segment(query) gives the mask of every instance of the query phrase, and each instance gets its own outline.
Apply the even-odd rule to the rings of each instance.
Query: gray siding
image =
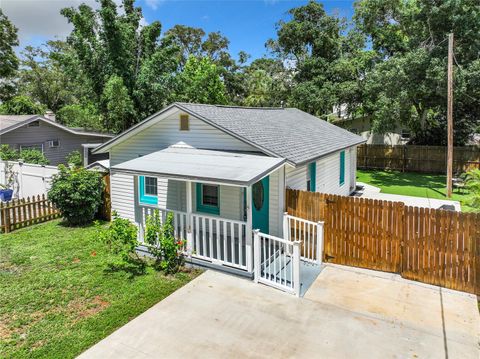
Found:
[[[110,152],[110,157],[111,165],[113,165],[166,148],[179,142],[183,142],[196,148],[207,149],[239,151],[254,152],[258,152],[257,149],[235,138],[200,120],[190,116],[190,131],[180,131],[179,126],[179,118],[181,111],[177,112],[158,122],[153,125],[112,148]]]
[[[65,163],[65,158],[71,151],[78,150],[83,156],[83,149],[81,144],[88,143],[101,143],[105,142],[110,138],[81,135],[76,135],[57,127],[41,121],[38,127],[29,127],[26,125],[0,136],[0,144],[7,144],[16,149],[20,149],[20,145],[42,144],[44,153],[51,165],[55,166],[61,163]],[[57,139],[60,141],[60,146],[55,148],[49,148],[48,141]]]

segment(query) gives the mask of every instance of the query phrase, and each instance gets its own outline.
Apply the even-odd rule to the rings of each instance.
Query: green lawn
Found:
[[[357,170],[357,181],[367,183],[381,188],[381,192],[386,193],[440,199],[447,199],[446,194],[446,176],[434,174],[412,173],[405,173],[394,171],[385,171],[375,170],[371,171],[361,170]],[[462,210],[466,212],[475,210],[468,205],[469,195],[467,191],[460,193],[456,189],[450,199],[460,201]]]
[[[16,231],[9,234],[0,234],[0,358],[23,357],[71,358],[77,355],[188,282],[200,272],[187,272],[168,277],[149,268],[146,274],[132,278],[124,272],[109,272],[105,271],[109,255],[96,238],[96,231],[93,226],[85,228],[67,228],[57,220]]]

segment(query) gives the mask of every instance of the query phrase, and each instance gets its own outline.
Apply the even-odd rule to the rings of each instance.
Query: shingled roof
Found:
[[[348,131],[295,108],[261,108],[239,107],[182,103],[176,103],[179,107],[232,133],[273,155],[284,158],[296,165],[304,163],[342,149],[365,142],[362,138]]]
[[[361,137],[341,128],[295,108],[263,108],[197,104],[176,102],[172,104],[158,113],[151,116],[118,136],[95,149],[94,154],[106,151],[126,135],[131,135],[140,131],[159,115],[175,107],[198,118],[227,133],[255,147],[260,151],[274,157],[284,158],[293,165],[300,165],[334,152],[365,142]]]

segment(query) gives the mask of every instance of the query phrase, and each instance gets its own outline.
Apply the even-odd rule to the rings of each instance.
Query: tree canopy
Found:
[[[446,96],[447,36],[452,31],[455,36],[455,73],[454,94],[455,142],[462,145],[472,133],[479,130],[480,104],[480,7],[477,0],[359,0],[355,2],[353,18],[349,20],[326,11],[322,3],[314,1],[291,9],[277,24],[275,37],[266,41],[267,56],[255,59],[243,51],[234,56],[229,50],[230,40],[219,31],[207,33],[204,29],[178,24],[165,31],[159,21],[146,24],[140,7],[135,6],[134,0],[123,0],[121,4],[113,0],[100,0],[96,9],[84,4],[64,9],[60,12],[74,28],[64,41],[48,41],[40,47],[25,47],[18,58],[14,48],[18,46],[17,29],[0,10],[0,106],[0,112],[16,114],[50,109],[57,113],[58,120],[67,125],[116,132],[122,131],[174,101],[253,106],[286,106],[297,107],[323,119],[330,118],[334,106],[345,105],[349,117],[369,118],[376,133],[390,132],[400,124],[411,129],[413,144],[444,144],[446,140]]]

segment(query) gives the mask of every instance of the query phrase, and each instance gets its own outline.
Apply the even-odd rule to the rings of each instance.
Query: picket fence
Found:
[[[0,228],[3,233],[7,233],[19,228],[21,228],[53,219],[58,218],[60,214],[57,209],[55,209],[51,202],[43,194],[18,200],[14,200],[7,202],[0,202]]]

